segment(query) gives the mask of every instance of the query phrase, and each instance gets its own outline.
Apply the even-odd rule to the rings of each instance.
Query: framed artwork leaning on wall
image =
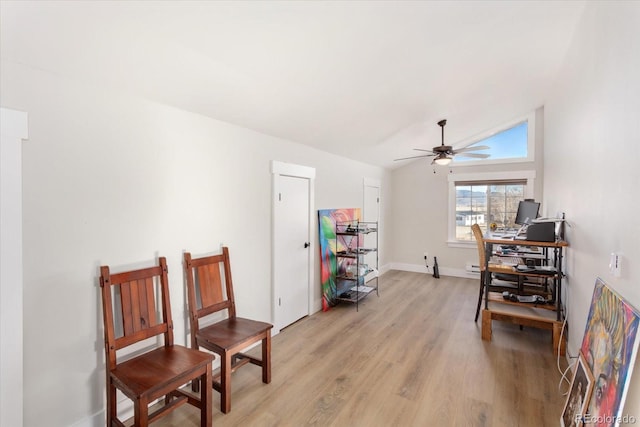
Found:
[[[640,314],[627,301],[606,285],[602,279],[597,277],[580,352],[594,377],[593,389],[584,425],[589,426],[619,426],[623,417],[622,412],[639,344],[638,328],[640,323]]]
[[[581,354],[578,359],[569,391],[562,414],[560,426],[565,427],[583,426],[586,412],[590,399],[594,381],[593,376]]]

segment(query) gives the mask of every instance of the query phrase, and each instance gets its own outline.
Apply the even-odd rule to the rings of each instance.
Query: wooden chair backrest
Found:
[[[485,271],[486,260],[484,243],[483,234],[480,226],[476,223],[471,226],[471,228],[475,238],[477,244],[479,260],[479,265],[480,271]]]
[[[236,311],[230,265],[228,248],[223,246],[221,254],[199,258],[192,258],[190,253],[186,252],[184,256],[187,284],[189,310],[193,328],[198,326],[198,319],[223,310],[228,310],[228,318],[236,318]]]
[[[105,336],[105,351],[107,362],[112,371],[116,366],[116,351],[133,344],[158,335],[164,334],[164,346],[173,346],[173,326],[171,314],[168,285],[168,272],[165,257],[160,257],[158,266],[114,274],[111,274],[108,266],[101,266],[100,284],[102,292],[103,312]],[[161,317],[157,311],[156,288],[159,284],[160,289]],[[121,325],[122,332],[121,336],[116,336],[116,325]]]

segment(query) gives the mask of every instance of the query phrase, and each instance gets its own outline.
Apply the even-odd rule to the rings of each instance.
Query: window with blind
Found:
[[[533,197],[533,180],[536,174],[532,171],[479,174],[457,174],[449,177],[450,193],[450,212],[449,243],[462,243],[475,241],[470,227],[476,222],[484,232],[491,223],[495,223],[500,227],[519,227],[514,223],[519,202],[525,199]]]
[[[455,236],[456,240],[473,240],[473,235],[470,227],[476,222],[485,231],[488,224],[495,223],[499,226],[510,227],[515,227],[515,219],[519,202],[525,198],[526,180],[509,181],[463,182],[456,182],[456,231]]]

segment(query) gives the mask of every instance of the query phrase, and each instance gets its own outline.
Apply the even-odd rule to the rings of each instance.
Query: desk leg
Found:
[[[553,352],[557,355],[559,350],[561,356],[565,356],[566,352],[566,340],[564,339],[561,340],[563,326],[563,322],[555,322],[553,325],[552,334],[553,348]]]
[[[492,337],[492,318],[491,313],[488,309],[482,310],[482,333],[481,331],[482,340],[491,341]]]

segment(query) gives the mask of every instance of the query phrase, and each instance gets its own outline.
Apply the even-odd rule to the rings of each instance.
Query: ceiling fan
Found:
[[[490,154],[476,153],[472,153],[471,151],[490,149],[490,146],[471,146],[458,149],[453,149],[453,147],[448,145],[444,145],[444,127],[446,124],[446,120],[440,120],[437,124],[441,127],[442,137],[442,141],[440,146],[437,146],[430,150],[414,148],[414,150],[428,153],[428,154],[396,159],[393,160],[396,161],[426,157],[434,157],[432,163],[444,166],[448,165],[456,155],[463,157],[482,158],[480,159],[488,158]]]

